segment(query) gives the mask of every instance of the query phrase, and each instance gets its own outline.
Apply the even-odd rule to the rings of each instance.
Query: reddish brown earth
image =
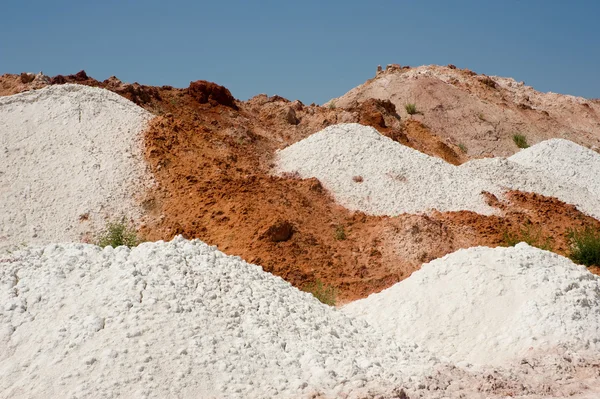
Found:
[[[505,235],[527,228],[542,246],[550,236],[552,249],[560,254],[567,254],[566,232],[571,228],[590,224],[600,228],[600,223],[558,200],[533,194],[512,192],[500,200],[488,195],[489,203],[502,211],[502,216],[483,216],[470,212],[434,213],[430,215],[403,215],[396,217],[375,217],[348,210],[336,204],[316,179],[301,180],[293,176],[277,177],[270,174],[274,152],[335,123],[358,122],[375,127],[383,134],[413,148],[456,164],[466,161],[467,157],[458,147],[441,140],[421,121],[411,118],[402,121],[390,101],[370,99],[346,109],[305,105],[298,101],[291,102],[278,96],[259,95],[245,102],[237,101],[226,88],[206,81],[192,82],[189,88],[153,87],[136,84],[125,84],[113,77],[100,83],[81,72],[75,75],[53,77],[49,82],[56,84],[71,82],[107,88],[133,101],[159,116],[153,120],[145,134],[146,157],[158,184],[158,190],[147,194],[143,205],[148,213],[140,232],[148,240],[170,239],[177,234],[200,239],[228,253],[257,264],[301,288],[317,279],[338,289],[340,302],[350,301],[381,290],[407,277],[423,263],[459,249],[479,245],[496,246],[505,244]]]

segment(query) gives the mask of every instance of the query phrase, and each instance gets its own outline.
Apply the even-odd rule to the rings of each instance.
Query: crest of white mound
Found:
[[[187,241],[179,237],[171,242],[145,243],[131,250],[124,247],[103,249],[87,244],[64,244],[19,250],[0,262],[0,397],[52,397],[175,397],[196,398],[217,397],[238,398],[307,397],[317,392],[327,397],[366,397],[365,391],[380,392],[387,386],[400,387],[424,365],[431,368],[436,359],[414,346],[399,346],[393,337],[385,338],[361,320],[351,320],[340,312],[317,301],[312,295],[299,291],[283,280],[237,258],[227,256],[199,241]]]
[[[0,249],[24,243],[42,243],[79,240],[82,234],[92,231],[104,223],[104,216],[118,217],[123,216],[136,218],[139,214],[134,201],[135,194],[141,192],[150,179],[143,161],[140,134],[150,116],[148,112],[118,95],[107,90],[67,84],[0,98],[0,151],[4,155],[0,166]]]
[[[436,209],[440,211],[451,211],[468,210],[483,214],[493,214],[493,209],[487,205],[481,194],[483,190],[497,193],[495,186],[486,181],[476,178],[470,173],[437,158],[432,157],[396,142],[382,135],[373,128],[356,124],[340,124],[331,126],[279,152],[277,167],[279,173],[298,173],[302,178],[317,177],[334,196],[337,202],[350,209],[376,215],[397,215],[403,213],[418,213]]]
[[[571,350],[589,350],[596,354],[600,348],[600,278],[590,273],[582,266],[575,265],[569,259],[521,243],[513,248],[489,248],[481,247],[461,250],[426,264],[409,278],[380,293],[344,306],[344,313],[362,318],[385,331],[395,332],[398,337],[409,337],[440,356],[445,356],[456,362],[465,361],[476,364],[498,365],[525,355],[530,351],[550,351],[559,347]]]
[[[588,189],[595,197],[600,198],[600,155],[594,151],[570,141],[562,139],[552,139],[537,144],[521,151],[512,156],[508,159],[519,164],[530,167],[537,170],[543,171],[551,175],[555,178]]]

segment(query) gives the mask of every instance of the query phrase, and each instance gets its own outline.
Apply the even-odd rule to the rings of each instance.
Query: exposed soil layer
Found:
[[[434,213],[430,215],[401,215],[397,217],[375,217],[348,210],[336,204],[316,179],[302,180],[294,176],[277,177],[270,174],[274,152],[303,139],[331,124],[357,122],[374,127],[383,134],[401,143],[458,165],[468,159],[459,147],[441,139],[416,118],[401,119],[391,101],[368,99],[349,108],[310,106],[276,96],[259,95],[245,102],[235,100],[226,88],[204,81],[192,82],[189,88],[155,87],[123,83],[114,77],[101,82],[89,78],[83,71],[75,75],[57,76],[48,81],[54,84],[70,82],[106,88],[131,100],[157,115],[145,135],[145,154],[159,187],[148,195],[143,204],[148,214],[140,232],[148,240],[169,239],[178,234],[191,238],[199,238],[229,254],[237,255],[264,268],[301,288],[317,279],[338,289],[338,303],[350,301],[384,289],[407,277],[424,263],[459,249],[479,245],[496,246],[505,244],[507,234],[519,235],[526,231],[544,246],[549,236],[553,251],[564,254],[569,250],[565,236],[568,229],[588,224],[600,227],[600,223],[558,200],[533,194],[511,192],[502,200],[489,195],[490,204],[502,210],[502,216],[483,216],[470,212]],[[22,83],[20,75],[4,75],[0,82],[18,82],[21,89],[32,83]]]
[[[516,132],[525,135],[530,145],[552,138],[564,138],[600,152],[600,102],[575,96],[538,92],[533,88],[509,78],[479,74],[467,69],[460,69],[450,65],[446,67],[433,65],[410,68],[391,64],[384,70],[378,71],[376,76],[338,98],[333,99],[327,104],[334,104],[339,108],[350,109],[370,98],[375,98],[393,103],[403,118],[408,116],[404,105],[415,104],[418,112],[411,117],[426,124],[434,134],[445,142],[459,144],[470,157],[510,156],[519,150],[511,138]]]
[[[295,176],[275,177],[270,172],[273,151],[301,139],[340,117],[334,110],[321,107],[307,107],[281,99],[258,96],[246,103],[238,102],[239,111],[223,105],[198,104],[183,91],[160,92],[164,116],[155,119],[146,133],[146,155],[161,189],[148,202],[154,206],[155,218],[150,218],[141,231],[149,240],[168,239],[177,234],[214,244],[227,253],[241,256],[300,287],[318,279],[339,289],[339,302],[350,301],[384,289],[407,277],[423,263],[459,249],[479,245],[504,246],[506,233],[519,236],[524,228],[543,245],[552,236],[552,249],[564,255],[568,249],[565,234],[569,228],[590,224],[600,227],[600,222],[582,214],[573,207],[554,199],[527,193],[511,192],[501,201],[489,195],[490,204],[503,211],[503,216],[484,216],[469,212],[435,213],[428,215],[403,215],[396,217],[373,217],[338,206],[316,179],[301,180]],[[427,129],[415,120],[394,128],[381,126],[380,120],[356,111],[363,122],[370,120],[387,134],[404,133],[398,140],[425,143],[411,136],[411,131]],[[293,118],[288,115],[294,109]]]

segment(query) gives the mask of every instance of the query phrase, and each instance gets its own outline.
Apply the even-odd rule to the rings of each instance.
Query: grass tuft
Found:
[[[576,263],[588,266],[595,265],[600,267],[600,231],[590,226],[587,226],[583,228],[570,230],[567,234],[570,244],[570,252],[569,257]]]
[[[525,136],[521,134],[514,134],[512,137],[513,141],[519,148],[524,149],[529,147],[529,145]]]
[[[138,239],[136,231],[127,225],[124,218],[119,221],[114,221],[108,222],[104,230],[96,237],[96,245],[103,248],[109,246],[115,248],[119,246],[135,247],[141,243],[141,239]]]
[[[505,231],[503,237],[505,246],[514,246],[520,242],[524,242],[531,246],[545,250],[552,251],[552,245],[553,241],[551,237],[546,237],[544,238],[539,227],[536,227],[530,223],[528,223],[518,229],[520,230],[516,233]]]
[[[346,234],[345,229],[343,225],[337,225],[335,231],[334,236],[336,240],[345,240],[346,238]]]
[[[417,108],[415,103],[408,103],[406,104],[405,105],[405,109],[406,111],[409,115],[413,115],[418,113]]]
[[[318,279],[304,286],[303,291],[310,293],[321,302],[327,305],[331,306],[335,306],[337,299],[337,295],[338,293],[336,288],[330,285],[326,285]]]
[[[462,152],[466,154],[468,151],[467,147],[464,144],[460,143],[459,142],[458,147]]]

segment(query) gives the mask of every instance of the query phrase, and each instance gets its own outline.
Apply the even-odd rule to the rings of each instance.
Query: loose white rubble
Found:
[[[381,391],[391,384],[402,385],[406,378],[436,364],[436,358],[412,345],[401,345],[393,338],[385,339],[362,321],[354,321],[280,279],[234,257],[227,256],[199,241],[187,241],[179,237],[169,243],[145,243],[131,250],[124,247],[103,249],[87,244],[61,244],[18,251],[0,266],[0,397],[241,397],[308,396],[316,392],[335,398],[347,393],[365,393],[368,389]]]
[[[338,202],[347,208],[377,215],[397,215],[403,213],[417,213],[435,209],[442,211],[469,210],[484,214],[494,214],[494,209],[487,205],[481,195],[482,190],[494,190],[492,185],[438,158],[432,157],[396,142],[382,135],[373,128],[354,123],[330,126],[315,134],[278,152],[277,170],[281,173],[299,173],[302,178],[316,177],[332,192]],[[363,177],[362,182],[358,183],[354,180],[356,176]]]
[[[379,297],[391,298],[388,292],[398,293],[411,307],[383,301],[368,305],[376,296],[339,310],[324,305],[283,280],[237,258],[226,255],[197,240],[189,241],[177,236],[172,242],[145,243],[131,250],[124,247],[103,249],[87,244],[52,244],[45,247],[26,247],[0,260],[0,397],[13,398],[160,398],[169,397],[192,398],[309,398],[398,398],[400,388],[405,388],[411,398],[492,398],[510,395],[538,398],[543,390],[545,397],[600,392],[593,365],[598,359],[579,352],[538,353],[498,367],[453,366],[441,362],[431,352],[414,344],[411,334],[449,341],[447,334],[459,333],[435,311],[436,305],[449,309],[455,305],[467,327],[477,329],[474,322],[501,319],[501,314],[487,313],[472,304],[443,294],[452,290],[433,279],[426,281],[415,272],[420,291],[402,291],[402,282]],[[489,309],[490,313],[508,304],[512,309],[525,294],[512,298],[511,284],[520,287],[522,277],[537,277],[526,281],[535,289],[521,319],[558,321],[537,326],[526,324],[518,333],[533,332],[541,349],[554,343],[556,334],[573,333],[570,343],[580,338],[582,347],[598,324],[597,282],[566,264],[558,257],[544,254],[546,271],[536,273],[537,266],[523,264],[524,274],[502,277],[502,270],[488,274],[506,290],[503,303]],[[527,247],[504,249],[533,263],[542,251]],[[457,350],[469,354],[470,345],[484,348],[477,339],[463,342]],[[351,313],[372,314],[374,328],[360,318],[348,317]],[[507,327],[489,331],[490,336],[507,332],[517,318],[508,319]],[[554,287],[555,307],[547,306],[553,288],[543,288],[544,283]],[[511,339],[502,339],[495,350],[515,344]],[[485,291],[478,290],[493,299],[500,295],[499,289]],[[554,274],[567,277],[557,289]],[[479,280],[486,288],[486,273],[477,273]],[[455,262],[440,266],[451,274]],[[543,328],[557,325],[557,332]],[[481,259],[489,255],[481,248]],[[567,271],[553,270],[567,265]],[[436,265],[429,264],[423,275]],[[581,319],[569,320],[577,314]]]
[[[122,97],[107,90],[78,85],[66,84],[0,98],[0,152],[4,155],[0,166],[0,251],[23,243],[30,244],[81,240],[83,234],[96,230],[105,223],[104,217],[124,217],[136,219],[141,215],[133,198],[152,183],[143,160],[140,134],[151,116],[148,112]]]
[[[496,212],[488,205],[481,193],[486,192],[500,196],[507,190],[517,190],[536,193],[553,197],[575,206],[584,213],[600,220],[600,154],[565,140],[552,140],[540,143],[509,158],[494,158],[474,160],[457,167],[437,158],[426,155],[392,140],[378,133],[374,128],[355,124],[341,124],[328,127],[313,135],[278,152],[276,173],[298,173],[302,178],[317,177],[340,204],[352,210],[358,210],[369,214],[395,216],[402,213],[423,213],[435,209],[442,212],[466,210],[486,215]],[[356,176],[363,177],[361,182],[354,181]]]
[[[600,352],[600,277],[593,275],[583,266],[574,264],[567,258],[520,243],[514,248],[495,248],[477,247],[458,251],[424,265],[409,278],[382,292],[346,305],[343,311],[350,316],[363,318],[383,331],[395,333],[399,339],[410,338],[433,352],[456,362],[467,362],[475,364],[499,365],[526,355],[531,348],[537,351],[551,351],[559,347],[577,352],[582,351]]]
[[[575,184],[587,189],[591,193],[597,197],[600,197],[600,154],[592,150],[567,140],[561,139],[550,139],[537,144],[521,151],[508,158],[511,161],[536,170],[550,174],[553,178],[562,180],[567,184]]]

